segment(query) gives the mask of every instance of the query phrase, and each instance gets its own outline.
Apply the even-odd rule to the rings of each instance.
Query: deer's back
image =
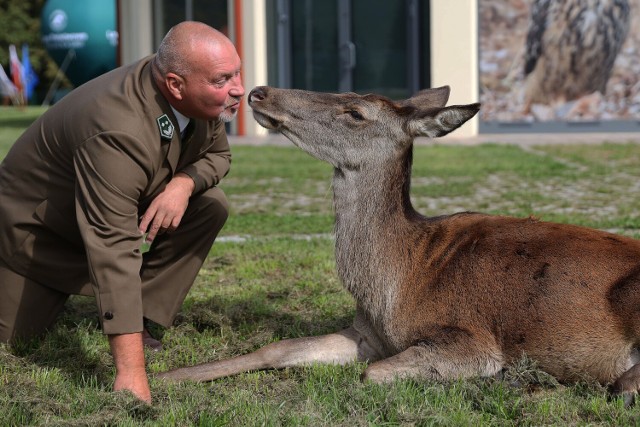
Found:
[[[557,359],[560,351],[570,367],[558,367],[559,371],[571,369],[570,365],[585,356],[594,357],[599,351],[610,355],[614,345],[623,354],[627,354],[630,346],[638,344],[640,334],[640,241],[609,233],[577,226],[514,218],[465,213],[440,218],[417,225],[412,234],[414,248],[409,274],[400,285],[402,298],[397,301],[394,318],[405,332],[401,346],[409,345],[419,340],[433,328],[449,325],[494,337],[507,358],[519,358],[523,351],[543,361],[547,358]],[[611,363],[608,359],[595,363]],[[562,378],[564,372],[554,372]]]

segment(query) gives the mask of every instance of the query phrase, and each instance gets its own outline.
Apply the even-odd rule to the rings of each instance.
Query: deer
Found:
[[[405,100],[395,101],[376,94],[323,93],[263,86],[254,88],[247,97],[255,119],[263,127],[282,134],[306,153],[333,166],[332,186],[335,221],[335,268],[344,287],[353,295],[356,304],[354,322],[347,328],[328,335],[283,339],[247,354],[159,373],[158,378],[174,381],[208,381],[253,370],[278,369],[318,363],[339,364],[366,362],[361,379],[383,384],[399,379],[444,381],[484,376],[498,376],[506,367],[525,356],[560,382],[574,382],[589,378],[606,385],[614,396],[624,395],[626,404],[632,404],[640,385],[640,240],[590,228],[535,219],[465,212],[429,217],[416,212],[409,197],[414,141],[417,137],[439,138],[455,130],[479,112],[480,103],[446,106],[451,89],[447,86],[426,89]]]

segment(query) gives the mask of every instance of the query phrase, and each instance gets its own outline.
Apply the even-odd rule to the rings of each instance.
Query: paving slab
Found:
[[[640,143],[640,132],[626,132],[592,133],[581,132],[583,133],[541,133],[529,134],[525,133],[511,134],[481,134],[469,137],[459,137],[454,134],[435,139],[421,138],[416,139],[416,145],[446,144],[475,145],[485,143],[512,144],[528,146],[533,145],[566,144],[578,143],[587,144],[598,144],[606,142],[613,143]],[[265,136],[242,136],[232,135],[228,137],[231,145],[278,145],[285,146],[293,144],[280,134],[270,134]]]

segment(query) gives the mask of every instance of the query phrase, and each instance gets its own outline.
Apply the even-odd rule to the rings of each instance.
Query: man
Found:
[[[241,61],[232,43],[219,31],[199,22],[183,22],[171,29],[162,42],[157,54],[99,77],[74,90],[35,121],[16,142],[0,166],[0,342],[38,335],[50,327],[70,294],[95,295],[102,328],[108,338],[116,369],[114,390],[129,390],[145,402],[151,402],[143,351],[144,318],[169,327],[228,214],[225,195],[216,185],[229,171],[231,155],[223,124],[234,118],[244,93],[240,75]],[[145,235],[151,249],[143,254],[140,249]]]

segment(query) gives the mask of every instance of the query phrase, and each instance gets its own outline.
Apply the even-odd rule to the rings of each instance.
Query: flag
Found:
[[[22,65],[18,57],[16,49],[14,45],[9,45],[10,64],[10,68],[11,76],[13,83],[21,94],[23,89],[22,78]]]
[[[28,101],[31,97],[33,93],[35,86],[39,83],[39,79],[37,75],[33,69],[29,57],[29,49],[27,44],[23,44],[22,49],[22,79],[24,94],[25,103],[28,103]]]
[[[15,99],[18,94],[18,90],[9,78],[1,64],[0,65],[0,96],[8,96]]]

